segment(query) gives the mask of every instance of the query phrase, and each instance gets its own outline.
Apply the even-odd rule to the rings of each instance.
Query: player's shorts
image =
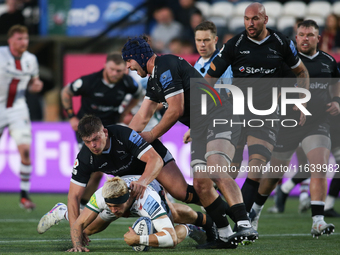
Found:
[[[212,115],[206,118],[202,118],[200,123],[194,126],[191,122],[191,132],[190,134],[192,139],[191,152],[191,160],[199,160],[206,161],[205,156],[208,142],[219,139],[229,140],[234,147],[237,145],[241,129],[239,125],[230,125],[230,122],[226,124],[218,124],[214,127],[213,123],[213,119],[220,119],[222,115],[228,120],[232,120],[233,123],[239,122],[238,116],[232,116],[232,109],[227,109],[227,111],[221,112],[218,110]],[[223,111],[223,107],[221,111]]]
[[[326,121],[321,123],[313,123],[302,126],[298,126],[290,128],[288,127],[281,127],[279,131],[277,141],[273,151],[276,152],[283,152],[294,151],[299,145],[299,143],[303,141],[306,137],[314,135],[324,135],[330,138],[330,126]]]
[[[331,116],[330,119],[330,129],[331,141],[331,145],[332,149],[340,147],[340,115],[336,115],[338,116]]]
[[[244,122],[246,124],[241,129],[241,133],[238,145],[246,144],[248,136],[252,136],[259,139],[263,140],[273,145],[276,143],[276,140],[279,129],[279,121],[267,121],[273,119],[280,119],[276,113],[271,114],[266,116],[258,116],[249,114],[244,117],[240,118],[240,122]]]
[[[17,145],[26,144],[31,144],[32,140],[31,133],[31,124],[29,116],[29,112],[26,105],[19,105],[21,106],[2,109],[3,113],[0,119],[0,133],[1,135],[5,127],[9,127],[9,132],[11,136],[15,141]]]

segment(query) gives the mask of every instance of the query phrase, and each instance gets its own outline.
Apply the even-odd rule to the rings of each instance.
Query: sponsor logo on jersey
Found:
[[[96,196],[97,195],[93,194],[90,199],[90,204],[96,208],[99,209],[98,204],[97,206]]]
[[[328,83],[323,83],[313,82],[312,84],[311,82],[309,88],[312,89],[327,89],[328,87]]]
[[[275,33],[274,34],[274,35],[280,43],[282,46],[283,44],[283,42],[279,36]]]
[[[270,69],[262,68],[264,67],[258,68],[250,67],[246,67],[246,73],[254,74],[258,73],[265,74],[270,74],[275,73],[276,69],[277,68]],[[244,71],[239,70],[242,72]]]
[[[279,56],[277,51],[273,49],[272,50],[269,46],[268,48],[271,54],[269,54],[268,53],[267,58],[280,58],[280,56]]]
[[[324,68],[320,70],[322,71],[321,72],[331,73],[331,71],[329,65],[326,64],[321,62],[321,63]]]
[[[246,50],[248,51],[240,51],[240,54],[250,54],[250,51]]]
[[[243,38],[244,35],[242,33],[240,37],[238,40],[235,45],[237,47],[240,43]]]
[[[77,175],[77,169],[73,168],[72,173],[73,175]]]
[[[81,88],[81,87],[83,83],[82,79],[79,79],[75,81],[72,85],[72,87],[75,92],[80,88]]]
[[[94,96],[99,97],[104,97],[104,93],[96,92],[98,93],[94,93]]]
[[[79,164],[79,160],[77,158],[74,163],[73,169],[74,168],[76,168]]]
[[[244,66],[241,66],[239,69],[240,72],[244,72],[245,70]]]

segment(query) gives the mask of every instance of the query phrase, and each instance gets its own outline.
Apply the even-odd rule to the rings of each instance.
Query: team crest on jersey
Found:
[[[77,159],[76,158],[73,168],[76,168],[79,164],[79,160]]]
[[[321,62],[321,63],[323,67],[321,70],[321,72],[331,73],[331,71],[329,65],[326,64]]]
[[[83,83],[82,79],[79,79],[75,81],[72,86],[74,91],[76,91],[81,87]]]
[[[244,66],[241,66],[239,69],[240,72],[244,72],[245,70]]]

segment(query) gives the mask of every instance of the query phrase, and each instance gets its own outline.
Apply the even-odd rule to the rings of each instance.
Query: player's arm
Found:
[[[145,98],[140,108],[136,114],[134,116],[131,121],[129,125],[130,128],[138,132],[144,131],[143,130],[148,123],[151,118],[157,109],[158,103],[155,102]]]
[[[161,157],[156,151],[154,148],[151,148],[143,154],[140,158],[140,160],[146,163],[145,169],[142,175],[137,182],[132,181],[130,187],[132,191],[131,196],[136,196],[137,200],[139,198],[143,198],[143,195],[147,187],[147,185],[151,183],[157,177],[161,170],[163,166],[163,161]]]
[[[40,79],[39,76],[36,76],[31,78],[28,84],[28,89],[30,93],[37,93],[41,91],[43,87],[43,83]]]
[[[326,111],[327,112],[328,112],[333,116],[338,115],[340,112],[339,103],[340,105],[340,82],[338,81],[337,83],[333,84],[329,87],[331,98],[332,98],[331,102],[326,105],[329,107]]]
[[[123,122],[124,117],[131,112],[131,111],[138,103],[140,99],[138,98],[131,98],[131,99],[127,105],[125,107],[123,111],[120,116],[120,121],[118,122]]]
[[[78,127],[79,120],[74,114],[73,109],[72,98],[74,95],[70,88],[70,84],[67,84],[61,91],[61,98],[62,104],[68,116],[71,126],[74,131],[77,131]]]
[[[140,236],[136,234],[134,230],[130,226],[128,232],[124,235],[124,239],[127,244],[131,246],[140,245],[145,245],[153,247],[173,247],[177,245],[177,236],[174,228],[171,221],[168,216],[164,215],[152,221],[153,224],[157,232],[153,234],[146,236]]]
[[[292,69],[293,73],[296,75],[297,79],[297,87],[302,88],[309,90],[309,82],[310,84],[309,78],[309,74],[307,69],[301,60],[298,66]],[[305,114],[301,111],[300,112],[300,120],[299,125],[304,125],[306,118]],[[299,93],[299,98],[304,98],[306,95],[303,93]],[[297,106],[295,105],[293,109],[296,111],[299,110]],[[307,107],[307,103],[302,103],[302,104],[305,108]]]
[[[98,213],[91,210],[87,208],[84,208],[84,209],[80,214],[76,221],[72,224],[70,234],[71,232],[71,239],[74,247],[66,251],[71,252],[79,252],[88,251],[90,250],[86,248],[84,244],[83,237],[83,232],[85,228],[93,222],[94,222],[98,215]]]
[[[183,114],[184,112],[184,94],[183,92],[181,93],[176,95],[168,98],[166,100],[168,104],[168,107],[159,123],[155,126],[150,131],[141,133],[141,135],[146,141],[150,143],[154,141],[156,139],[160,137],[170,129],[178,120]]]
[[[76,184],[71,181],[70,184],[70,186],[68,194],[68,201],[67,205],[68,209],[68,214],[70,227],[72,227],[72,226],[77,219],[80,213],[80,201],[83,194],[85,190],[85,187],[81,186]]]

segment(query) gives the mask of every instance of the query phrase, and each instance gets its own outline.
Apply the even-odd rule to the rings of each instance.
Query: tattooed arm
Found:
[[[66,251],[71,252],[87,252],[90,250],[84,246],[88,243],[87,235],[83,233],[84,229],[96,219],[98,215],[98,213],[91,210],[87,208],[84,208],[84,209],[75,222],[72,224],[70,234],[71,232],[71,237],[73,245],[73,248],[72,248]]]

